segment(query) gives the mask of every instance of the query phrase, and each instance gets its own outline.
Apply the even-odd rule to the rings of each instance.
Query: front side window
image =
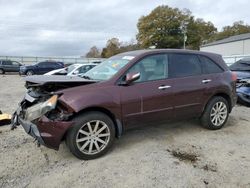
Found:
[[[148,81],[159,80],[168,78],[168,62],[167,55],[163,54],[156,54],[158,55],[154,55],[148,56],[144,58],[134,65],[129,69],[128,73],[140,73],[140,78],[136,81],[134,82],[143,82]]]
[[[170,54],[169,57],[169,73],[171,78],[175,78],[193,76],[202,74],[200,62],[197,56],[192,54]]]
[[[47,63],[45,62],[42,62],[38,63],[38,66],[42,68],[46,68],[47,67]]]
[[[21,64],[18,62],[13,61],[12,64],[15,66],[19,66]]]

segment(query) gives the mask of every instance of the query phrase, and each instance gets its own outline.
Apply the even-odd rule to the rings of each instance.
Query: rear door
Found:
[[[12,71],[15,72],[19,72],[21,64],[19,62],[13,61],[12,62],[12,68],[13,66]]]
[[[173,116],[173,99],[172,84],[172,80],[168,79],[168,62],[167,55],[163,54],[158,54],[145,57],[130,68],[128,72],[135,73],[140,72],[140,79],[136,81],[132,84],[128,86],[121,86],[121,94],[122,112],[124,119],[123,123],[127,125],[126,127],[134,127],[140,125],[156,123],[171,119]]]
[[[202,111],[203,97],[206,86],[203,82],[204,76],[202,75],[202,71],[201,64],[197,55],[191,54],[182,54],[174,53],[169,55],[169,73],[170,77],[174,80],[173,84],[174,100],[174,111],[176,118],[180,118],[195,117],[200,115]]]
[[[2,63],[3,67],[6,72],[13,72],[13,68],[12,63],[10,60],[3,60]]]
[[[44,74],[52,70],[54,70],[54,69],[51,64],[53,63],[47,62],[40,62],[38,65],[38,69],[37,70],[38,74]]]
[[[203,74],[203,83],[205,88],[204,93],[203,100],[205,104],[209,99],[212,95],[213,96],[216,92],[221,90],[222,83],[225,83],[223,75],[224,70],[216,63],[214,61],[207,57],[202,55],[200,55],[199,58],[201,62]],[[203,106],[205,105],[204,103]]]

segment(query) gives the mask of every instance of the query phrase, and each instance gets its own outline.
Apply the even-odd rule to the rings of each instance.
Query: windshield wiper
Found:
[[[81,78],[87,79],[90,80],[94,80],[90,77],[85,75],[82,75]]]

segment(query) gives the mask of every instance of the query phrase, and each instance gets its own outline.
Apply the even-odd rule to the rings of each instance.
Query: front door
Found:
[[[15,72],[19,72],[20,68],[21,65],[17,62],[13,61],[12,63],[13,67],[13,70],[11,71]]]
[[[130,68],[128,72],[133,73],[140,72],[140,79],[128,86],[120,86],[121,97],[121,101],[123,118],[123,122],[126,128],[133,127],[140,125],[148,124],[157,123],[162,121],[171,119],[173,116],[173,103],[172,80],[168,79],[168,62],[167,55],[163,54],[158,54],[145,57]]]

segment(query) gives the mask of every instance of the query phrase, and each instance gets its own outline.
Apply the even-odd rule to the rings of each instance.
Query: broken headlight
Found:
[[[25,116],[25,120],[32,121],[39,118],[48,112],[54,109],[55,109],[57,102],[58,97],[59,96],[55,95],[53,96],[46,101],[42,103],[39,103],[33,106],[32,106],[26,110]]]

